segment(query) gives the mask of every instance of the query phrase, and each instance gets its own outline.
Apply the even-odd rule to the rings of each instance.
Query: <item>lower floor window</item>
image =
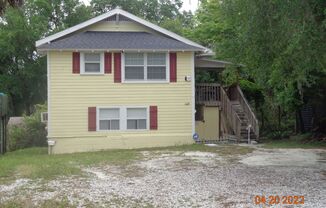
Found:
[[[117,107],[113,108],[98,108],[98,124],[97,122],[98,128],[96,129],[101,130],[136,130],[147,129],[148,127],[148,108],[146,107]]]
[[[102,130],[119,130],[120,128],[120,109],[118,108],[112,108],[110,109],[100,109],[99,112],[99,129]]]
[[[148,128],[146,127],[147,113],[147,109],[145,108],[127,108],[127,129],[144,129]]]

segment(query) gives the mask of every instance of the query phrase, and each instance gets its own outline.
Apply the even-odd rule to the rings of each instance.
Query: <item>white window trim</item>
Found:
[[[125,132],[132,131],[146,131],[150,130],[150,117],[149,106],[133,106],[135,105],[129,106],[97,106],[96,109],[96,130],[99,132],[116,132],[127,131]],[[119,109],[119,115],[120,113],[119,121],[119,125],[120,129],[118,130],[100,130],[99,125],[100,120],[99,117],[99,113],[100,109]],[[127,109],[129,108],[145,108],[146,110],[147,115],[146,118],[146,129],[127,129]]]
[[[96,130],[99,131],[120,131],[121,129],[121,109],[120,107],[116,107],[110,106],[112,107],[97,107],[96,110]],[[100,109],[119,109],[119,129],[107,129],[101,130],[100,127]],[[112,120],[118,120],[116,119],[109,119]]]
[[[87,75],[104,75],[104,53],[99,53],[100,55],[100,72],[85,72],[85,53],[93,53],[91,52],[83,52],[81,53],[80,54],[80,74]]]
[[[143,130],[149,130],[149,109],[148,107],[132,107],[128,106],[130,107],[126,107],[126,130],[131,131],[138,130],[136,131]],[[145,108],[146,110],[146,128],[144,129],[128,129],[127,126],[128,117],[127,114],[127,109],[130,109],[128,108],[133,108],[138,109],[136,108],[140,109],[144,109]],[[129,118],[132,120],[140,120],[145,118]]]
[[[142,53],[144,52],[138,52],[144,54],[144,80],[126,80],[125,77],[125,53],[122,53],[121,60],[122,79],[122,83],[169,83],[170,77],[170,70],[169,53],[167,52],[162,52],[166,54],[166,79],[164,80],[148,80],[147,77],[147,54],[150,52],[146,53],[148,52]],[[155,65],[151,65],[149,66],[153,66]],[[160,65],[156,65],[154,66],[158,66]],[[160,53],[162,53],[161,51]],[[140,66],[139,64],[138,66]]]

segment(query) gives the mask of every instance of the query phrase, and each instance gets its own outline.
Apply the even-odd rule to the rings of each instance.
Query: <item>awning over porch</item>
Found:
[[[196,57],[195,60],[195,70],[196,70],[200,71],[198,70],[214,71],[222,72],[226,67],[228,64],[232,64],[229,62],[223,61],[210,59],[205,57]]]

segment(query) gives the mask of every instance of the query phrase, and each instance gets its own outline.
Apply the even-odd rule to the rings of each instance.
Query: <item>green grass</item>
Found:
[[[106,164],[121,165],[126,164],[140,157],[140,153],[135,150],[116,150],[70,154],[52,155],[47,155],[47,148],[29,148],[7,153],[4,156],[0,156],[0,182],[5,180],[14,176],[21,178],[39,178],[50,179],[58,176],[73,175],[81,175],[81,166]]]
[[[38,206],[38,207],[47,208],[72,208],[76,207],[75,205],[71,205],[68,200],[68,199],[64,197],[63,199],[58,199],[56,200],[54,199],[42,201]],[[1,207],[4,208],[22,208],[31,207],[29,208],[35,207],[35,206],[30,199],[12,199],[14,200],[9,200],[4,203],[0,204]]]
[[[326,142],[318,141],[311,141],[309,140],[310,134],[303,134],[299,135],[291,136],[290,138],[286,139],[272,140],[270,139],[262,140],[263,145],[264,143],[263,147],[268,148],[298,148],[311,149],[318,148],[325,149],[326,147]]]
[[[0,184],[14,180],[17,178],[44,179],[52,179],[60,176],[83,175],[81,168],[86,166],[109,165],[119,165],[124,166],[142,158],[141,150],[151,151],[154,155],[159,151],[182,151],[180,152],[192,151],[213,152],[223,156],[247,154],[253,151],[253,149],[248,147],[226,145],[215,147],[211,147],[199,144],[195,144],[191,145],[185,145],[170,147],[153,148],[129,150],[111,150],[95,152],[77,153],[72,154],[50,155],[47,154],[47,148],[31,148],[19,150],[13,152],[9,152],[3,156],[0,156]]]

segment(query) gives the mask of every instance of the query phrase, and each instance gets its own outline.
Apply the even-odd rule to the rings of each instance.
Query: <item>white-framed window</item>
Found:
[[[147,129],[147,108],[127,108],[127,129]]]
[[[98,110],[98,115],[99,119],[98,126],[98,130],[119,130],[120,128],[120,109],[118,108],[102,108]]]
[[[126,82],[167,82],[169,75],[169,62],[168,53],[163,52],[149,53],[141,53],[127,52],[123,54],[123,70],[124,68],[123,74],[124,78],[122,79]]]
[[[97,131],[101,131],[122,130],[149,130],[149,106],[129,106],[119,107],[113,106],[115,107],[97,107]]]
[[[81,53],[80,60],[81,58],[80,64],[81,62],[81,73],[84,74],[104,74],[104,55],[103,53],[87,52],[85,53]]]

